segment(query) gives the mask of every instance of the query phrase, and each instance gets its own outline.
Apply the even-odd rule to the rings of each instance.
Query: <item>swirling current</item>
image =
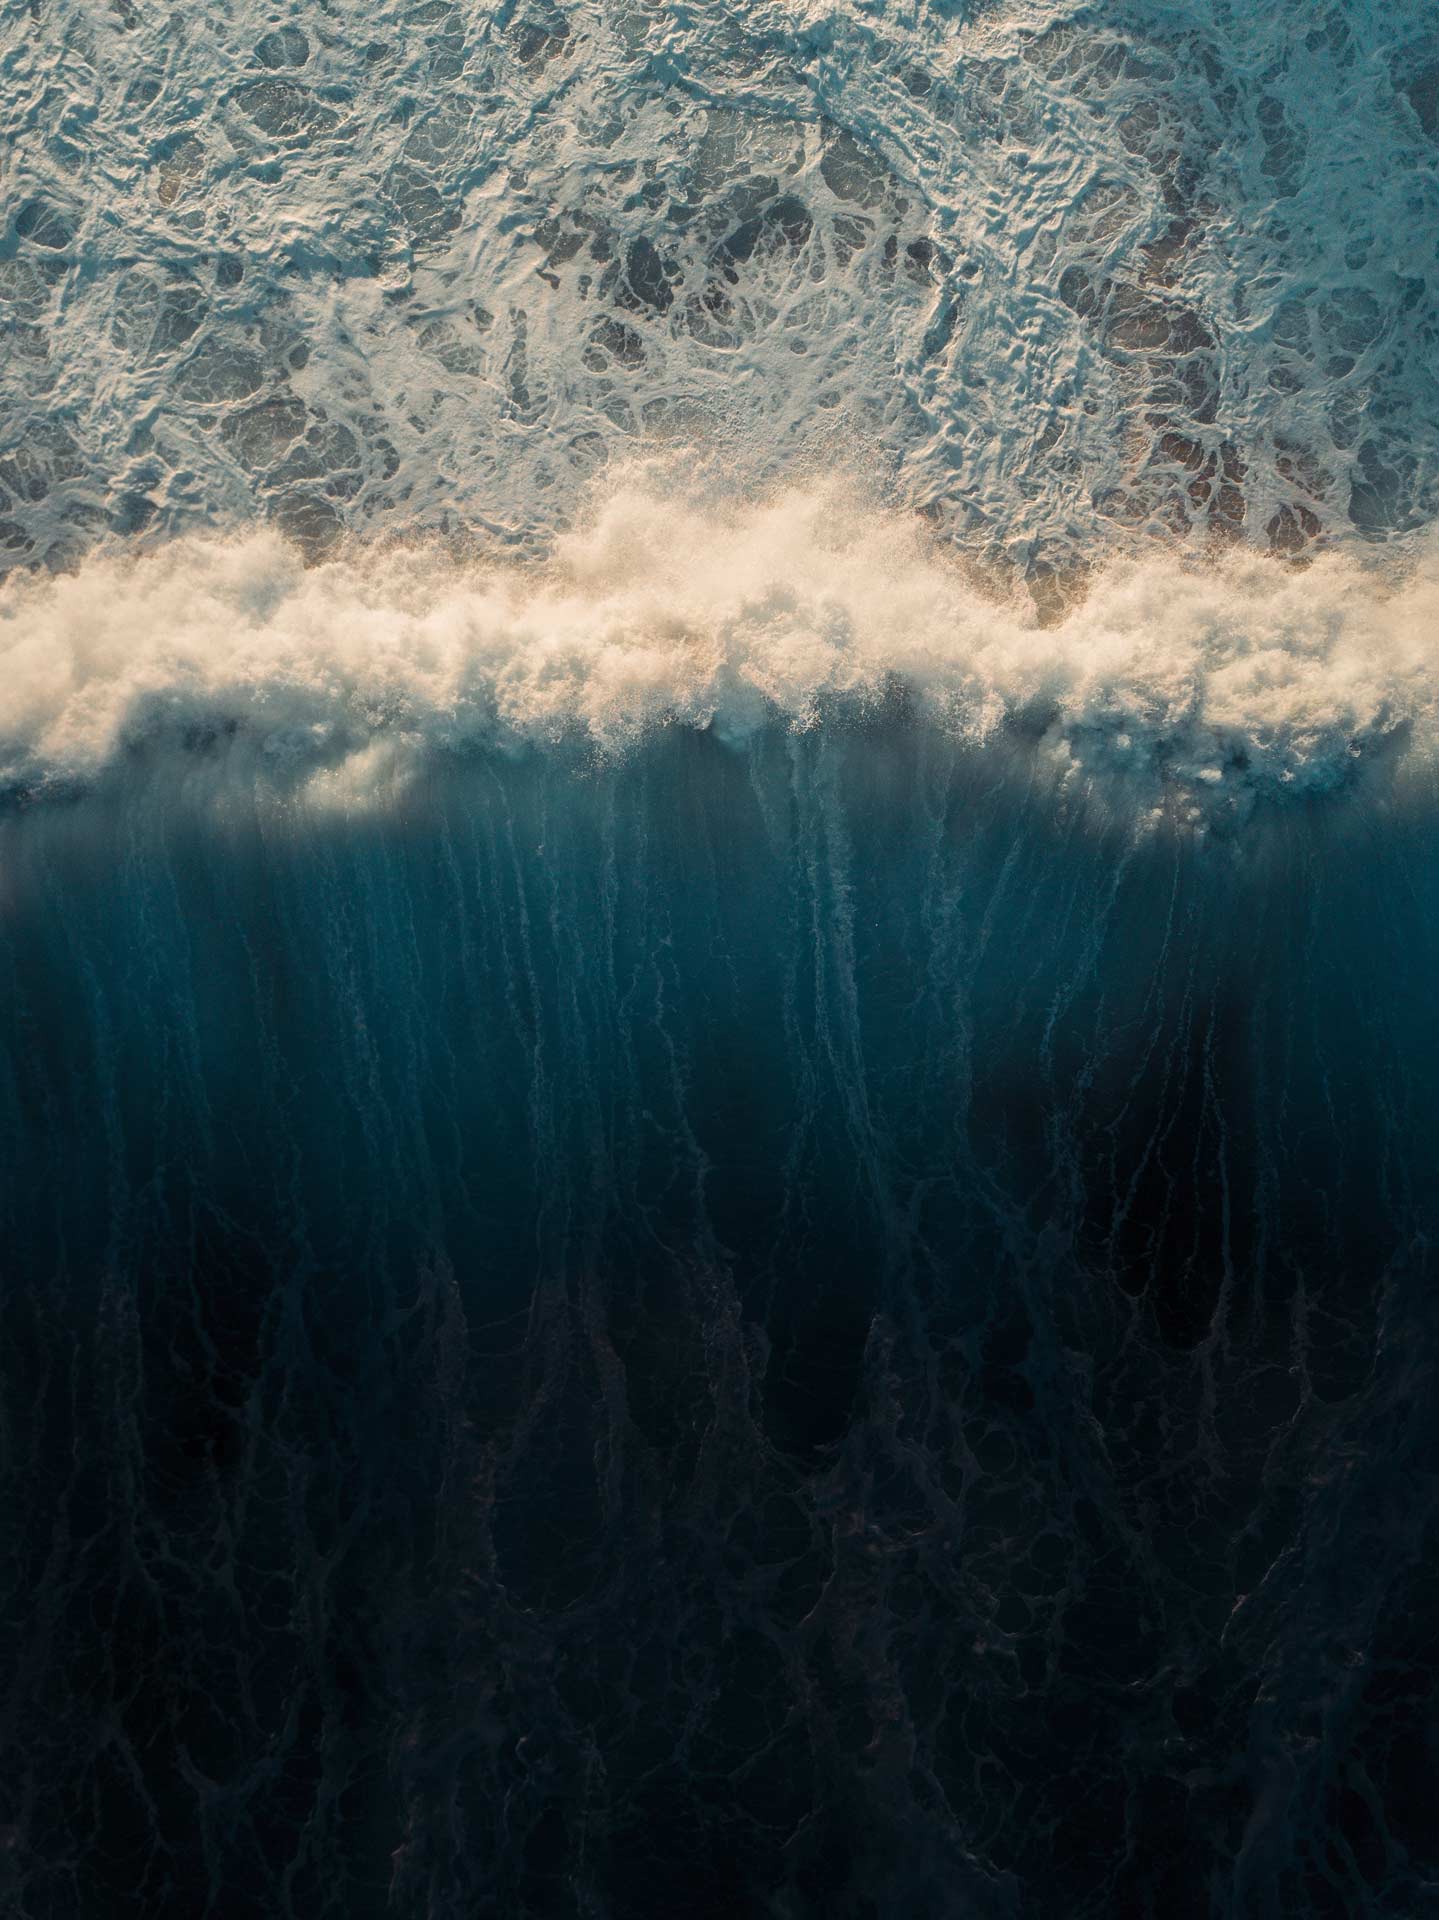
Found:
[[[0,1906],[33,1920],[1414,1920],[1439,1911],[1439,1174],[1439,12],[1431,0],[758,0],[382,0],[365,12],[326,0],[15,0],[0,17]]]

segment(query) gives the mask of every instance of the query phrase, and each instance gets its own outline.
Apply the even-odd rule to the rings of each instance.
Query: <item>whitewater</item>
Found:
[[[692,503],[660,485],[663,469],[607,491],[583,528],[561,537],[547,565],[458,563],[421,545],[311,565],[273,534],[177,541],[146,560],[107,555],[67,577],[23,577],[0,594],[0,669],[7,685],[0,781],[13,804],[113,782],[137,756],[176,751],[236,776],[332,804],[378,802],[437,757],[577,740],[609,755],[670,723],[705,729],[737,746],[767,722],[802,729],[906,699],[915,713],[977,748],[1020,740],[1066,793],[1193,825],[1246,816],[1256,801],[1312,800],[1385,770],[1377,800],[1432,784],[1439,717],[1439,566],[1428,551],[1386,574],[1347,555],[1328,554],[1301,572],[1259,557],[1186,567],[1171,556],[1117,562],[1084,585],[1068,615],[1045,627],[1029,601],[961,569],[929,531],[817,484],[747,506],[730,495]]]
[[[1096,9],[1068,0],[960,5],[730,6],[385,4],[357,23],[318,3],[285,13],[237,3],[179,17],[127,0],[110,7],[43,1],[7,10],[0,52],[7,227],[0,262],[0,552],[8,562],[83,555],[108,531],[147,545],[198,526],[271,521],[314,553],[356,528],[422,530],[480,545],[541,545],[566,526],[595,470],[644,445],[724,447],[755,485],[839,457],[967,547],[1037,578],[1146,538],[1231,539],[1292,554],[1328,537],[1374,541],[1427,523],[1435,513],[1436,139],[1433,20],[1427,0],[1271,8],[1225,0]]]
[[[0,1665],[0,1906],[25,1920],[1335,1920],[1416,1920],[1439,1903],[1433,1800],[1439,1579],[1439,20],[1432,0],[759,0],[382,0],[362,11],[323,0],[26,0],[0,9]]]

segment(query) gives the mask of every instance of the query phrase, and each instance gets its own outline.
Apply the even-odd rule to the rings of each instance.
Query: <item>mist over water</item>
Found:
[[[1435,541],[1439,38],[1427,3],[1314,5],[554,6],[231,4],[196,15],[36,0],[0,25],[6,184],[0,266],[0,1504],[0,1904],[24,1920],[257,1916],[640,1920],[1410,1920],[1439,1906],[1433,1649],[1438,1640],[1439,561]]]

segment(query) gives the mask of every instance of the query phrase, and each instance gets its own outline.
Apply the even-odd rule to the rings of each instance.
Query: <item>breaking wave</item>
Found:
[[[1439,736],[1439,563],[1431,546],[1381,567],[1333,553],[1302,569],[1232,553],[1205,565],[1169,552],[1115,562],[1073,585],[1063,617],[1041,625],[1030,600],[964,567],[914,519],[880,511],[833,484],[797,487],[747,503],[667,494],[653,469],[608,489],[544,564],[463,562],[425,545],[348,553],[314,568],[274,533],[179,541],[157,554],[94,556],[70,575],[14,580],[0,597],[0,780],[13,798],[75,792],[169,745],[235,775],[337,804],[376,800],[436,760],[482,749],[571,740],[612,755],[666,723],[706,729],[735,745],[769,723],[798,729],[899,701],[964,744],[1026,752],[1071,795],[1201,825],[1246,815],[1258,801],[1313,800],[1382,772],[1381,793],[1431,775]]]

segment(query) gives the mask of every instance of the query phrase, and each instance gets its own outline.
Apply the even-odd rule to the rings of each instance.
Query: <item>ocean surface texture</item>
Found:
[[[1439,0],[374,0],[0,0],[0,1912],[29,1920],[1417,1920],[1439,1909]]]

